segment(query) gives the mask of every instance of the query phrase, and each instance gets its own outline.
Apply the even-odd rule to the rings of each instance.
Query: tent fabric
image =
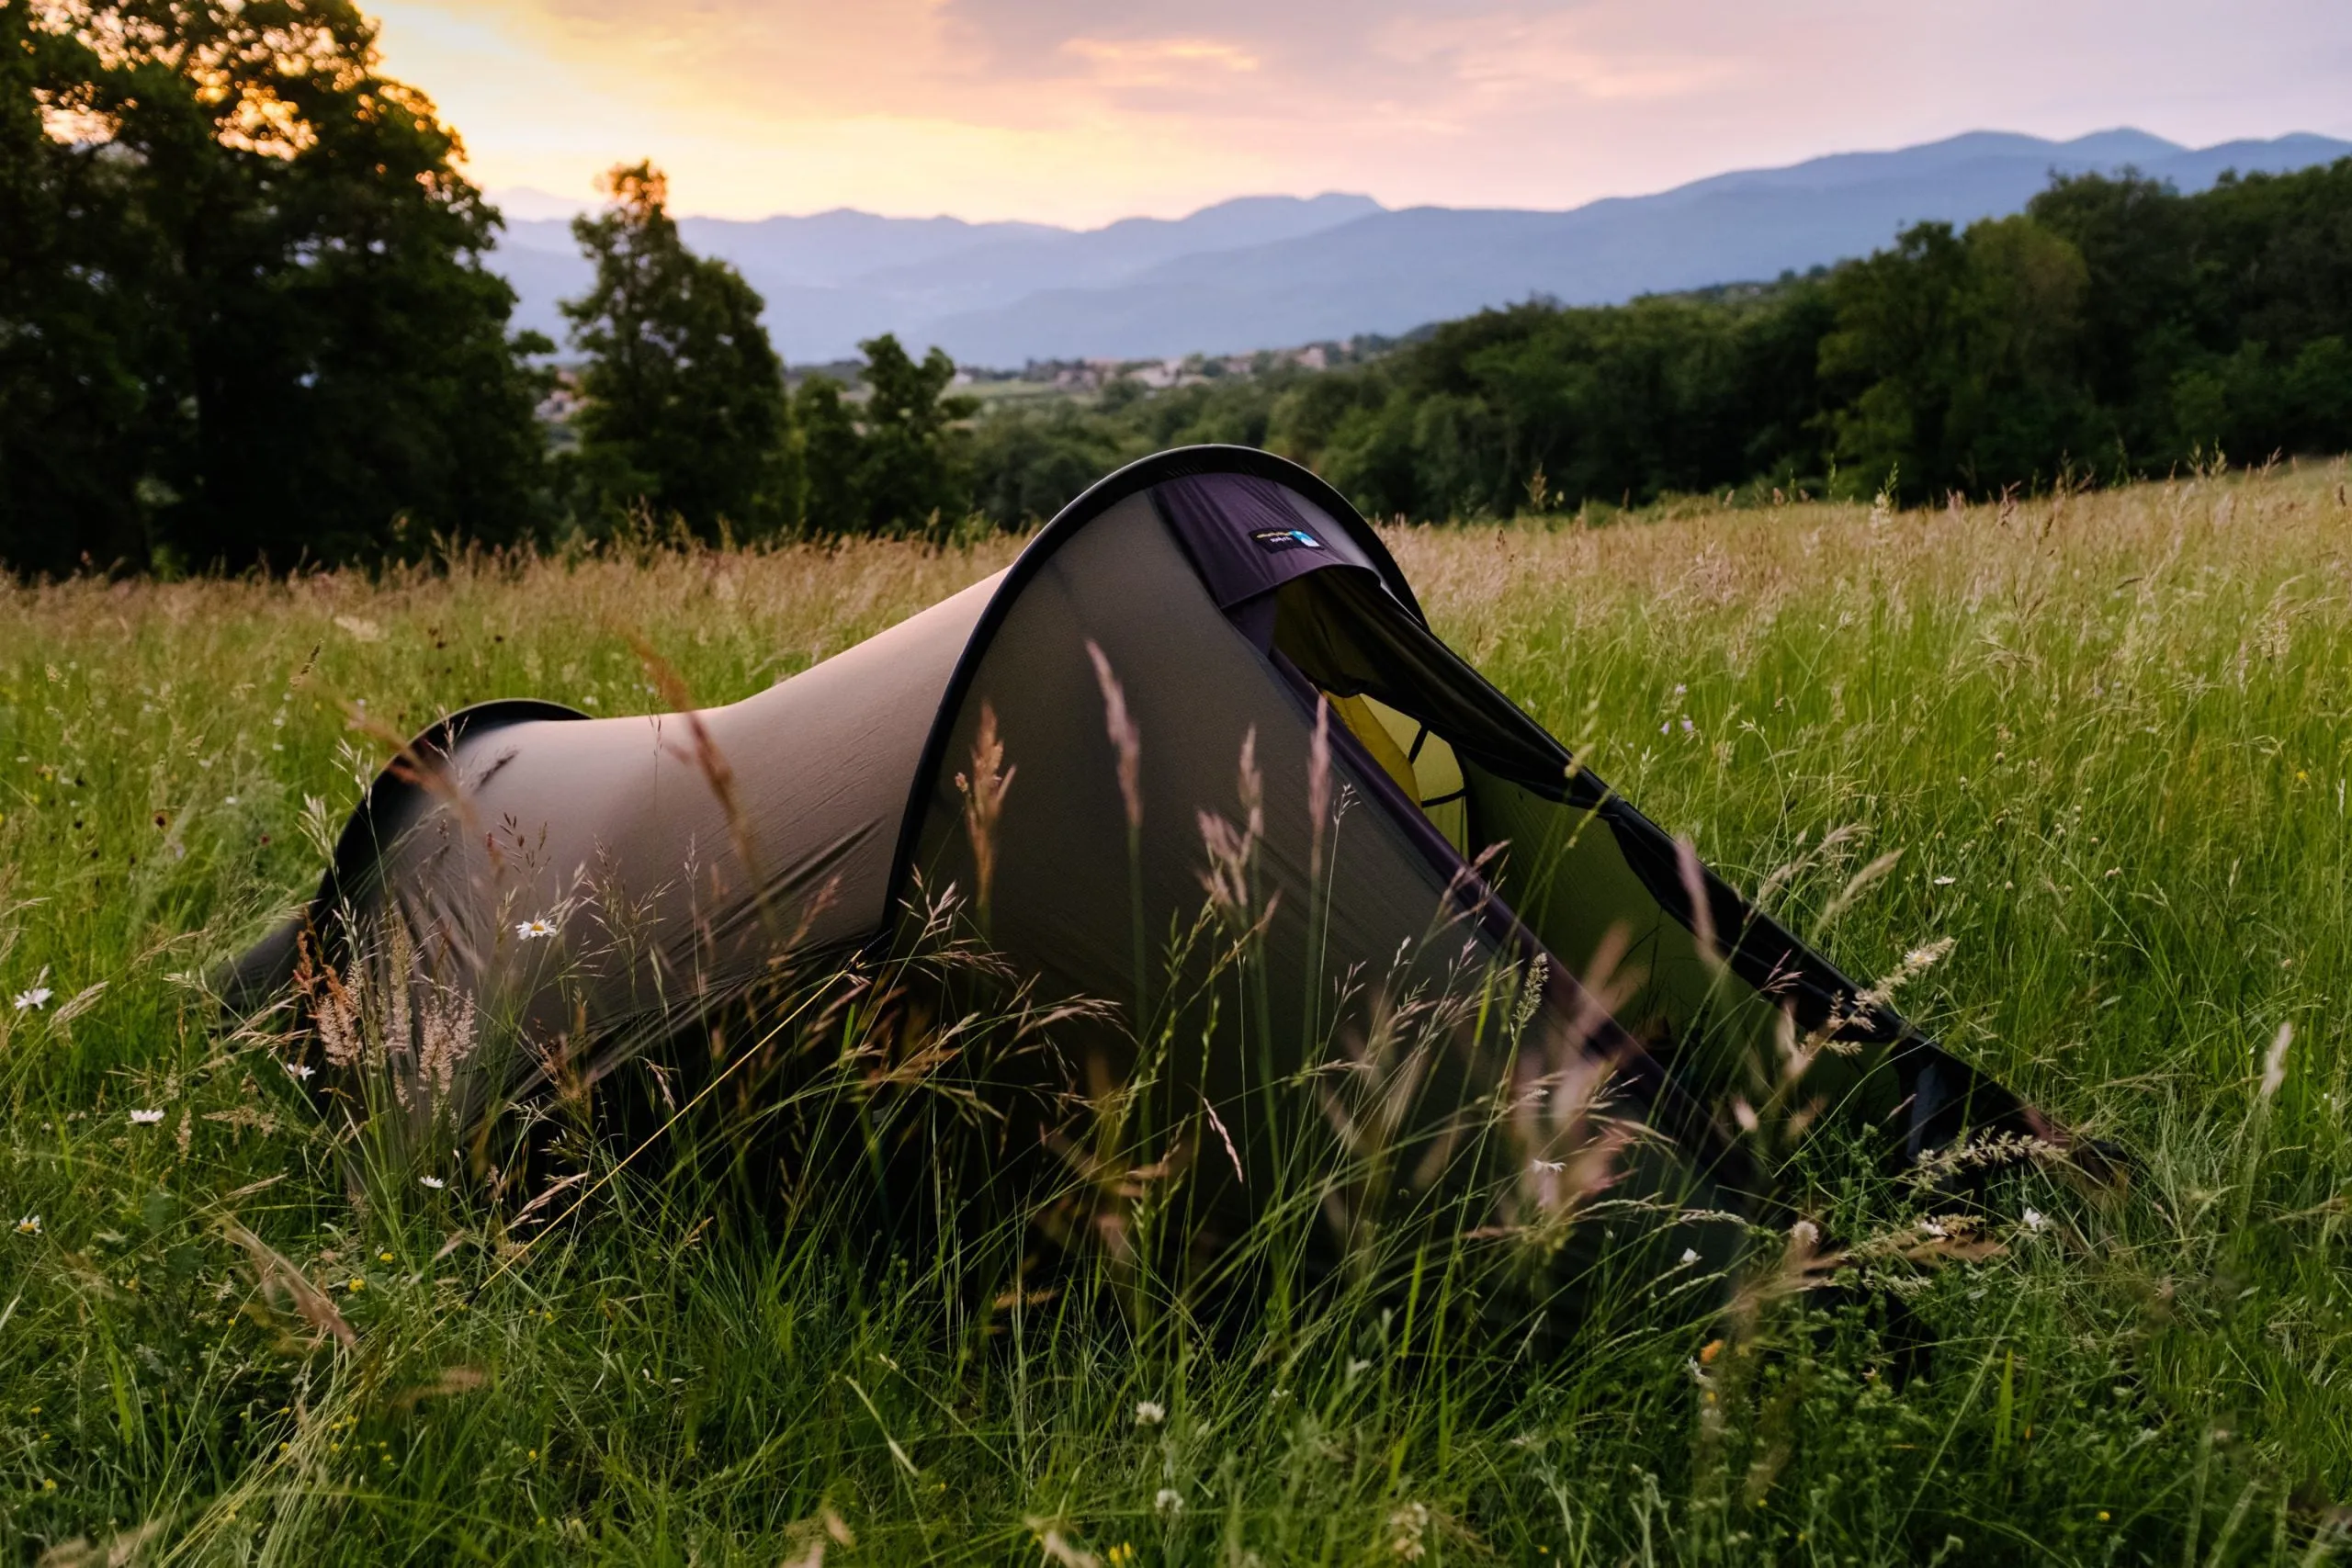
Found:
[[[1446,1152],[1470,1109],[1517,1084],[1524,1105],[1552,1105],[1504,1142],[1521,1174],[1563,1169],[1592,1130],[1568,1099],[1603,1064],[1623,1116],[1647,1129],[1614,1157],[1692,1213],[1735,1203],[1747,1180],[1718,1107],[1804,1033],[1826,1039],[1817,1090],[1917,1159],[1985,1125],[2048,1132],[2027,1108],[1927,1040],[1701,866],[1436,637],[1381,538],[1335,491],[1293,464],[1245,448],[1168,452],[1118,472],[1071,503],[1006,570],[752,698],[694,714],[595,719],[533,702],[468,709],[425,733],[368,791],[309,908],[244,959],[232,991],[250,1000],[288,985],[305,943],[322,964],[351,965],[396,946],[421,1010],[458,998],[519,1046],[461,1092],[475,1111],[562,1059],[592,1075],[674,1035],[781,964],[906,940],[915,890],[962,889],[989,943],[1044,989],[1183,1023],[1186,1086],[1231,1129],[1236,1169],[1206,1207],[1238,1220],[1284,1156],[1272,1090],[1352,1053],[1354,1077],[1400,1083],[1387,1134]],[[1524,1032],[1464,1026],[1405,1071],[1377,1059],[1389,1021],[1452,990],[1501,985]],[[1248,969],[1194,974],[1161,960],[1201,912],[1220,842],[1248,854],[1223,883],[1224,918],[1256,929]],[[1010,772],[980,867],[966,788],[992,734]],[[1121,690],[1140,754],[1136,824],[1106,716],[1104,671]],[[1082,1025],[1080,1049],[1113,1077],[1136,1068],[1136,1029]]]
[[[232,991],[256,998],[291,976],[297,930],[310,928],[329,962],[347,961],[397,922],[413,950],[420,985],[465,997],[503,1032],[574,1042],[587,1071],[600,1071],[746,985],[785,951],[858,945],[884,926],[909,786],[944,689],[995,585],[992,578],[745,701],[695,714],[593,719],[547,705],[468,710],[418,739],[371,788],[340,840],[333,867],[303,918],[249,955]],[[553,934],[525,934],[535,920]]]

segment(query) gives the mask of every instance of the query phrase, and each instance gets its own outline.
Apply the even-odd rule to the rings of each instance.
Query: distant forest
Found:
[[[454,166],[457,139],[420,95],[379,74],[372,24],[347,0],[64,0],[0,7],[0,564],[18,571],[190,570],[423,558],[459,544],[546,544],[623,535],[746,540],[844,533],[946,535],[1035,523],[1118,464],[1170,445],[1218,440],[1265,446],[1312,466],[1372,515],[1421,520],[1602,512],[1685,493],[1892,493],[1906,501],[2126,479],[2197,464],[2352,448],[2352,164],[2229,180],[2193,197],[2135,177],[2057,179],[2022,215],[1968,226],[1918,225],[1881,253],[1806,276],[1587,310],[1532,302],[1436,326],[1372,362],[1164,389],[1115,380],[1096,396],[983,412],[944,355],[874,339],[854,390],[821,374],[789,386],[752,289],[730,266],[686,249],[651,166],[613,171],[607,209],[573,225],[597,272],[590,293],[566,305],[577,402],[560,424],[548,420],[556,344],[510,328],[514,293],[481,264],[500,218]]]
[[[2059,178],[2022,215],[1970,225],[1920,224],[1881,253],[1804,277],[1597,309],[1529,303],[1443,324],[1370,366],[1105,398],[1100,406],[1010,413],[972,432],[973,502],[1000,521],[1046,514],[1087,479],[1122,459],[1182,441],[1221,440],[1266,446],[1310,465],[1373,516],[1429,520],[1645,504],[1670,495],[1771,491],[1930,499],[2162,474],[2189,464],[2352,449],[2352,160],[2296,174],[2229,179],[2193,197],[2138,178]]]

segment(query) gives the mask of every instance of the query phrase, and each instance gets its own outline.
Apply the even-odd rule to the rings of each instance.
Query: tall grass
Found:
[[[640,642],[713,703],[754,692],[1004,564],[1012,544],[456,563],[431,575],[0,589],[0,1531],[21,1560],[1205,1562],[2322,1562],[2338,1551],[2352,1481],[2345,1226],[2352,1154],[2345,1129],[2352,508],[2341,463],[1969,509],[1694,508],[1599,529],[1429,528],[1391,536],[1442,633],[1620,787],[1861,976],[1951,942],[1902,999],[1953,1047],[2137,1159],[2131,1194],[2102,1201],[2031,1174],[2007,1219],[1954,1238],[1919,1197],[1824,1169],[1807,1206],[1846,1258],[1834,1278],[1803,1237],[1721,1317],[1607,1305],[1539,1354],[1412,1292],[1270,1292],[1234,1314],[1136,1311],[1136,1283],[1098,1249],[1028,1276],[1045,1244],[1008,1230],[876,1246],[814,1167],[730,1165],[719,1121],[642,1155],[561,1129],[564,1177],[362,1182],[266,1039],[223,1037],[198,977],[304,891],[383,741],[468,701],[528,693],[613,714],[661,705]],[[888,1010],[833,998],[803,1054],[875,1050]]]

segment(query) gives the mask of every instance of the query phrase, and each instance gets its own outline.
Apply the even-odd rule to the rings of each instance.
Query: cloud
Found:
[[[1204,38],[1172,38],[1129,40],[1096,38],[1073,38],[1061,43],[1061,51],[1094,66],[1094,80],[1107,84],[1121,82],[1158,85],[1194,78],[1201,70],[1246,74],[1258,73],[1263,62],[1259,55],[1237,44]]]

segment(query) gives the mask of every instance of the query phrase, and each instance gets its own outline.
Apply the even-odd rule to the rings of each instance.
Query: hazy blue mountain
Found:
[[[2013,133],[1975,132],[1905,150],[1831,155],[1783,168],[1731,172],[1647,197],[1604,199],[1566,211],[1420,208],[1391,211],[1360,196],[1240,198],[1173,220],[1137,219],[1082,231],[1031,224],[886,219],[850,210],[746,222],[689,218],[683,225],[692,244],[734,262],[768,299],[767,321],[788,361],[847,357],[858,339],[891,329],[918,347],[937,342],[967,364],[1014,366],[1035,357],[1139,357],[1238,351],[1411,327],[1541,294],[1573,303],[1614,303],[1639,294],[1766,277],[1870,252],[1921,219],[1963,222],[2019,210],[2052,173],[2135,168],[2193,191],[2227,170],[2282,172],[2352,154],[2352,144],[2307,134],[2192,150],[2128,128],[2060,142]],[[522,322],[560,334],[554,299],[582,291],[588,276],[560,220],[515,220],[495,262],[523,293]]]
[[[1327,195],[1311,198],[1259,196],[1223,202],[1178,220],[1130,219],[1086,231],[1024,222],[974,223],[953,218],[891,219],[843,208],[810,216],[743,220],[686,217],[679,224],[690,246],[732,262],[768,300],[767,322],[789,361],[816,361],[850,356],[858,340],[890,329],[921,338],[926,322],[948,311],[1011,302],[1042,287],[1108,285],[1194,252],[1244,248],[1329,228],[1382,209],[1366,197]],[[523,295],[517,322],[561,337],[556,300],[585,292],[591,276],[563,218],[511,219],[494,264]],[[543,193],[525,192],[534,209],[545,211]]]

